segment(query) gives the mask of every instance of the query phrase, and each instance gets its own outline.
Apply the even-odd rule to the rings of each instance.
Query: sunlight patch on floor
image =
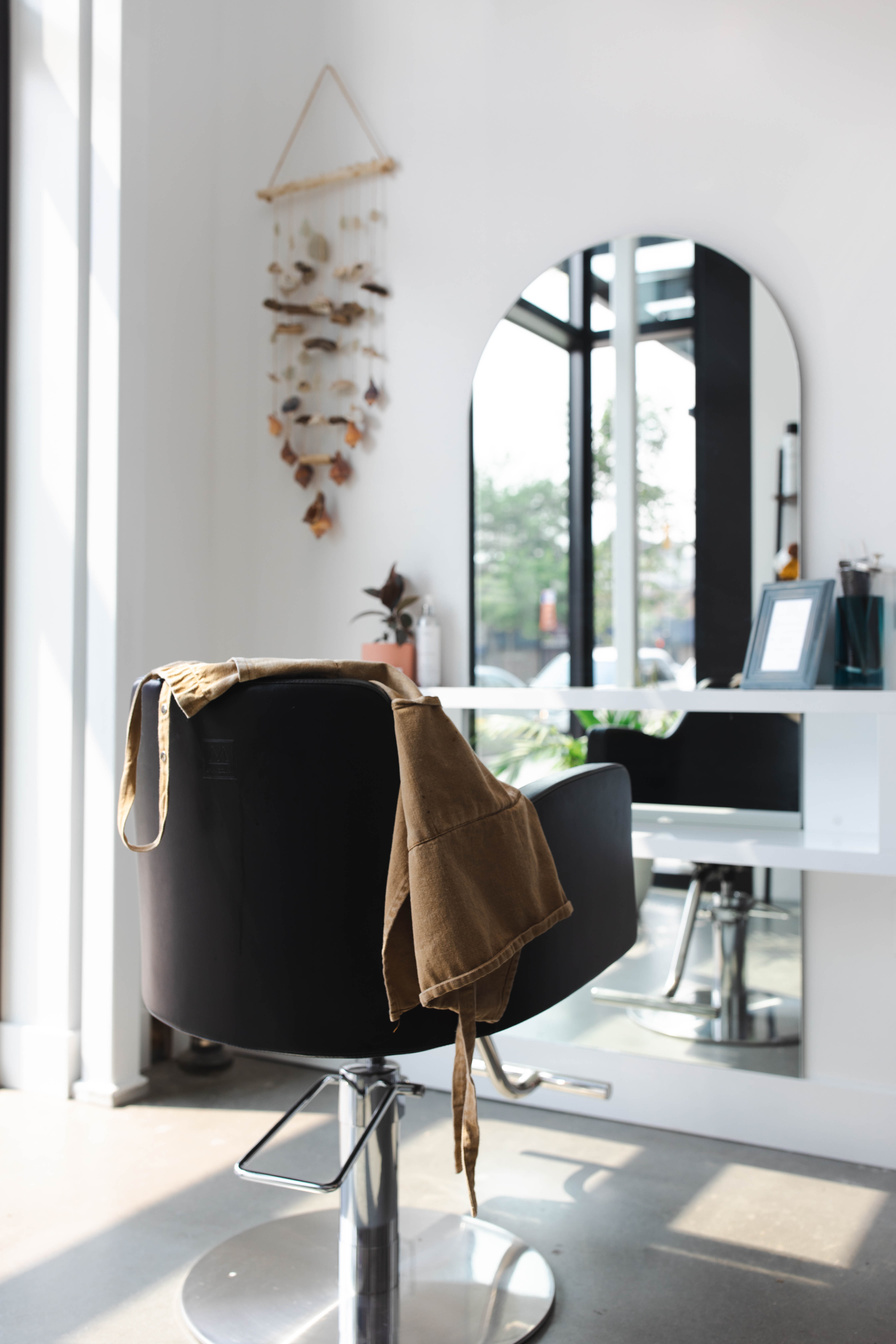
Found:
[[[753,1166],[728,1164],[687,1204],[669,1226],[672,1231],[834,1267],[848,1268],[889,1195],[869,1188]]]

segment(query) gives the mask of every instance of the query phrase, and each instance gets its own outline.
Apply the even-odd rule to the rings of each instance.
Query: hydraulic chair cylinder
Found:
[[[397,1096],[341,1186],[338,1265],[339,1299],[339,1344],[395,1344],[398,1338],[399,1288],[398,1190],[397,1177],[400,1102]],[[383,1097],[383,1089],[399,1081],[398,1067],[381,1059],[371,1059],[340,1070],[339,1105],[340,1148],[341,1160],[346,1161]]]

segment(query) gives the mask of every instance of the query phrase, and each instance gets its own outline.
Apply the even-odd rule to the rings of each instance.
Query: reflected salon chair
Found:
[[[174,712],[170,727],[170,812],[159,848],[139,856],[144,999],[152,1015],[191,1035],[249,1050],[356,1061],[321,1079],[236,1166],[238,1176],[296,1190],[340,1192],[340,1208],[273,1220],[230,1239],[204,1255],[187,1276],[181,1301],[188,1326],[206,1344],[318,1344],[466,1344],[527,1339],[553,1305],[554,1281],[545,1259],[510,1233],[479,1218],[397,1209],[398,1118],[405,1099],[423,1092],[386,1059],[451,1044],[457,1023],[453,1012],[414,1008],[395,1025],[389,1021],[381,958],[384,899],[399,781],[392,708],[386,695],[370,683],[349,680],[269,679],[235,687],[192,719]],[[543,1085],[606,1098],[610,1085],[502,1064],[489,1036],[539,1014],[594,978],[634,944],[637,923],[631,858],[629,782],[624,768],[611,764],[578,767],[528,787],[574,914],[524,948],[505,1015],[499,1023],[478,1025],[479,1065],[504,1097],[522,1097]],[[262,1149],[279,1127],[330,1083],[337,1085],[341,1170],[326,1182],[265,1172]],[[150,839],[156,827],[157,763],[149,750],[138,761],[137,841]],[[155,722],[160,682],[144,686],[143,723]],[[489,1162],[486,1132],[481,1163]]]
[[[696,862],[692,871],[666,981],[656,996],[594,986],[592,996],[597,1002],[625,1008],[638,1023],[667,1035],[722,1044],[755,1045],[793,1044],[799,1040],[799,1001],[747,988],[745,969],[748,933],[752,919],[787,920],[790,913],[753,896],[752,869]],[[663,738],[620,727],[597,727],[588,732],[587,762],[622,764],[630,775],[633,802],[666,806],[683,805],[797,813],[800,808],[800,726],[790,716],[779,714],[714,714],[689,712],[683,715],[673,731]],[[712,922],[713,971],[711,988],[678,995],[697,919],[708,919]]]

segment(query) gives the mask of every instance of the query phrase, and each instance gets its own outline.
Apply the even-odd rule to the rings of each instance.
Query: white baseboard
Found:
[[[109,1107],[123,1106],[138,1100],[149,1092],[149,1080],[139,1074],[121,1083],[80,1079],[74,1083],[72,1093],[76,1101]]]
[[[80,1031],[3,1021],[0,1025],[0,1086],[66,1098],[71,1095],[72,1085],[80,1070]]]

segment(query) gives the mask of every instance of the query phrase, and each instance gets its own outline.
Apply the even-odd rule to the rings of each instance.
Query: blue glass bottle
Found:
[[[835,654],[834,688],[881,689],[884,683],[883,654],[883,632],[884,606],[883,597],[871,594],[871,576],[867,571],[841,570],[844,592],[836,601]]]

